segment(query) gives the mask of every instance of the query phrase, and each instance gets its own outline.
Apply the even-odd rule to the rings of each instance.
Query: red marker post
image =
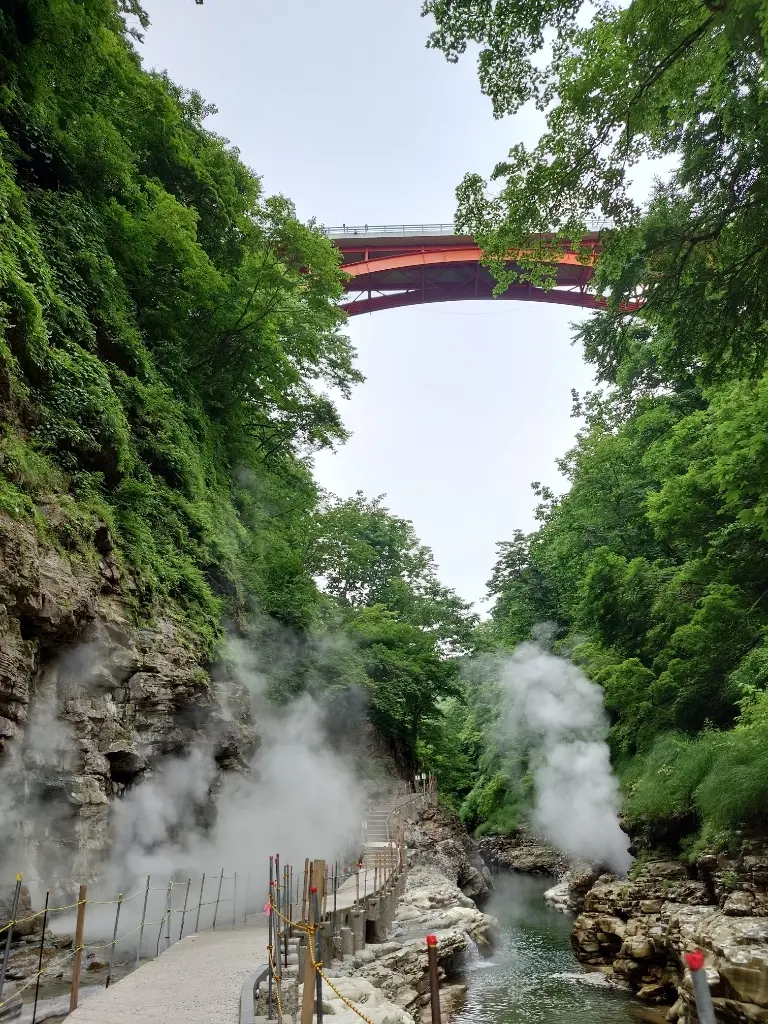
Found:
[[[684,954],[685,961],[690,971],[699,1020],[703,1024],[716,1024],[716,1020],[713,1003],[704,966],[704,957],[701,951],[697,950]]]
[[[428,934],[426,938],[428,957],[429,978],[430,986],[430,997],[432,1024],[441,1024],[441,1017],[439,991],[439,982],[437,956],[437,949],[438,941],[437,936],[433,934]]]

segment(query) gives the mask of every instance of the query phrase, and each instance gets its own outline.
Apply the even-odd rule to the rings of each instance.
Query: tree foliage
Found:
[[[646,320],[667,340],[666,359],[681,368],[696,358],[713,372],[736,366],[759,370],[764,364],[766,226],[765,213],[766,117],[765,66],[766,22],[763,0],[613,0],[593,5],[584,0],[536,0],[523,4],[501,0],[426,0],[422,9],[435,23],[428,43],[456,61],[470,44],[480,44],[479,77],[497,116],[516,112],[528,102],[545,113],[547,127],[533,148],[517,143],[492,172],[491,189],[479,174],[468,174],[458,191],[460,225],[479,239],[502,288],[511,279],[504,259],[530,247],[535,232],[555,232],[552,242],[541,241],[532,260],[524,260],[523,276],[546,281],[546,264],[568,239],[578,243],[593,217],[621,229],[604,233],[605,255],[600,265],[599,284],[611,297],[609,312],[601,317],[605,362],[610,363],[622,349],[630,326],[619,304],[643,290]],[[663,162],[650,205],[642,211],[631,187],[637,165],[661,157]]]
[[[258,636],[259,656],[272,667],[272,697],[283,702],[304,689],[321,691],[334,706],[351,708],[356,693],[366,693],[372,719],[411,771],[422,731],[440,719],[440,700],[455,691],[456,667],[452,655],[466,645],[474,622],[467,605],[438,582],[434,560],[407,522],[390,516],[379,500],[337,501],[321,495],[312,475],[312,455],[348,436],[330,394],[346,396],[360,379],[338,301],[343,291],[338,252],[316,224],[299,222],[289,199],[264,194],[259,177],[243,164],[236,149],[205,126],[214,108],[167,77],[144,70],[132,42],[149,24],[137,0],[9,0],[0,17],[0,512],[29,522],[76,561],[97,561],[96,533],[108,525],[122,569],[122,595],[140,621],[161,611],[176,617],[216,649],[225,617]]]
[[[419,760],[434,768],[435,747],[425,740],[441,733],[444,709],[455,706],[450,701],[460,700],[463,692],[458,683],[458,656],[468,652],[477,618],[455,592],[440,584],[432,551],[418,540],[411,522],[393,515],[383,504],[383,495],[369,501],[360,491],[348,501],[328,497],[318,509],[312,566],[325,592],[338,600],[350,639],[362,657],[372,718],[405,771],[412,772]]]
[[[614,756],[625,783],[627,820],[655,843],[692,843],[747,824],[766,824],[763,743],[766,673],[768,523],[765,516],[766,300],[763,283],[768,255],[765,199],[768,128],[765,82],[766,21],[764,0],[530,0],[426,0],[422,10],[434,23],[429,43],[455,62],[471,46],[479,46],[479,81],[499,117],[533,104],[544,115],[545,129],[535,146],[515,144],[487,180],[469,173],[457,191],[459,226],[477,237],[502,291],[516,275],[548,287],[552,264],[567,245],[576,249],[597,217],[602,250],[594,279],[607,304],[575,331],[602,388],[574,401],[574,414],[584,422],[572,449],[557,463],[570,488],[561,496],[536,483],[538,529],[502,543],[489,586],[494,612],[476,635],[483,650],[508,649],[529,638],[536,623],[548,622],[557,648],[577,661],[604,689]],[[499,757],[476,765],[476,787],[464,806],[474,820],[489,820],[495,807],[521,793],[513,771],[498,790]],[[632,182],[638,168],[660,158],[659,175],[646,202],[638,199]]]

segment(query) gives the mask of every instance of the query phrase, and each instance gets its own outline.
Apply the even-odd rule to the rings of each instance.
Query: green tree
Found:
[[[384,496],[369,500],[360,491],[348,500],[328,498],[319,512],[313,566],[326,591],[344,604],[355,608],[384,605],[410,624],[424,630],[439,642],[446,653],[459,653],[467,649],[477,617],[454,591],[440,584],[432,550],[419,541],[411,522],[393,515],[382,504]]]
[[[766,100],[764,91],[766,26],[762,0],[613,0],[593,6],[584,0],[534,0],[526,5],[497,0],[426,0],[422,9],[435,23],[428,42],[455,62],[470,44],[480,44],[479,78],[497,116],[514,113],[531,102],[546,114],[546,128],[535,147],[516,144],[492,172],[490,189],[481,176],[469,173],[458,190],[458,225],[478,238],[502,288],[515,275],[504,262],[517,253],[533,250],[532,257],[521,257],[522,277],[546,284],[549,264],[567,240],[578,244],[592,218],[606,219],[621,230],[605,233],[598,283],[611,294],[612,306],[602,329],[612,358],[623,346],[627,323],[619,305],[643,288],[645,320],[668,341],[666,359],[682,368],[698,357],[713,369],[731,365],[759,368],[765,361],[765,230]],[[638,162],[667,157],[645,217],[632,194],[632,177]],[[551,240],[530,241],[539,232],[555,232]]]
[[[395,612],[378,604],[358,610],[350,620],[349,633],[360,649],[366,671],[372,721],[388,740],[401,766],[410,775],[416,767],[417,745],[425,724],[441,716],[441,699],[458,693],[456,662],[445,658],[437,647],[434,639],[418,627],[399,620]]]

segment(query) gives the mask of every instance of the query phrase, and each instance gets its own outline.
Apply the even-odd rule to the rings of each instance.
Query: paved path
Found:
[[[109,988],[88,996],[67,1020],[73,1024],[238,1024],[241,988],[247,977],[265,964],[268,935],[265,918],[257,913],[255,925],[232,930],[203,931],[186,937]],[[361,897],[373,891],[376,862],[382,867],[383,855],[391,855],[386,824],[394,807],[408,802],[412,797],[404,795],[382,803],[370,813],[371,825],[364,852],[365,871],[361,872],[359,893]],[[349,909],[357,900],[357,883],[353,875],[339,887],[336,897],[337,910]],[[328,913],[333,910],[333,896],[329,892],[326,903]]]
[[[246,978],[266,961],[267,929],[260,926],[226,931],[204,931],[186,937],[109,988],[89,997],[66,1021],[75,1024],[169,1024],[174,1021],[189,1024],[237,1024],[241,988]]]

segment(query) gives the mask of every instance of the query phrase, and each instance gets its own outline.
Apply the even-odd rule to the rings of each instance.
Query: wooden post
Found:
[[[309,858],[305,858],[302,900],[301,920],[304,922],[308,921],[307,903],[309,879],[310,875],[310,863]]]
[[[441,1012],[439,992],[439,984],[437,954],[437,947],[438,941],[436,935],[430,934],[426,938],[429,974],[431,1014],[432,1024],[441,1024]]]
[[[81,960],[84,930],[87,886],[81,885],[79,889],[75,937],[74,942],[75,946],[70,1003],[70,1013],[74,1011],[78,1006]]]
[[[300,1024],[312,1024],[315,992],[315,973],[312,963],[312,959],[315,954],[313,946],[314,938],[313,934],[307,934],[307,947],[302,1004],[301,1009]],[[325,878],[325,862],[317,860],[312,863],[311,888],[315,888],[318,896],[317,905],[320,906],[320,899]],[[310,925],[319,926],[319,922],[315,920],[313,902],[310,891],[307,919]]]

